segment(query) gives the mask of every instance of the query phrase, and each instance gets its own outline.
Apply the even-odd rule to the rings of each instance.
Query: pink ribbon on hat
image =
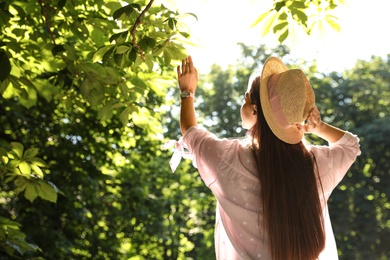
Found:
[[[282,110],[281,105],[280,98],[275,88],[277,84],[270,84],[270,80],[273,75],[269,78],[267,86],[268,90],[268,96],[270,103],[271,109],[276,121],[282,127],[286,127],[290,125],[286,119]]]
[[[178,166],[181,160],[181,158],[188,159],[192,159],[191,154],[187,149],[182,140],[180,137],[179,141],[174,140],[170,140],[165,143],[162,147],[163,149],[167,149],[173,146],[175,146],[175,148],[172,156],[169,163],[172,171],[172,173],[174,173]]]

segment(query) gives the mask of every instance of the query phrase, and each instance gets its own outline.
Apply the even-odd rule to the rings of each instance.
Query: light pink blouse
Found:
[[[231,139],[220,139],[206,130],[196,127],[190,127],[179,143],[189,150],[190,157],[194,165],[198,170],[205,184],[211,189],[217,200],[215,235],[216,259],[269,259],[268,240],[266,233],[258,223],[261,222],[261,208],[259,204],[259,193],[260,185],[258,180],[251,151],[245,140]],[[332,191],[342,179],[351,165],[360,153],[358,137],[347,132],[340,140],[327,146],[312,146],[308,148],[315,154],[325,195],[326,202]],[[319,259],[338,259],[335,240],[326,203],[324,203],[324,214],[326,233],[326,246]]]

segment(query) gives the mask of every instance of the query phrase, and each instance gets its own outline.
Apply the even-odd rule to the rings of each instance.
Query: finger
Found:
[[[305,125],[300,124],[296,124],[297,127],[299,131],[302,131],[300,132],[306,133],[307,132],[306,129]]]
[[[193,67],[192,61],[190,56],[188,56],[186,60],[186,66],[187,72],[191,72],[192,71],[192,67]]]
[[[178,77],[180,77],[182,73],[181,72],[180,66],[181,65],[177,66],[177,73]]]
[[[182,73],[186,73],[186,59],[183,59],[182,62]]]

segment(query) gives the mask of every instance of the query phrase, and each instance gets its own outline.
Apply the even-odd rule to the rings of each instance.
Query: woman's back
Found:
[[[217,259],[224,259],[223,255],[229,257],[225,259],[270,259],[269,244],[268,236],[264,226],[262,215],[261,185],[257,175],[257,169],[254,163],[251,147],[241,140],[219,139],[214,135],[203,129],[191,127],[183,138],[183,143],[191,151],[193,162],[197,167],[206,185],[210,188],[217,199],[218,205],[216,210],[217,218],[215,236]],[[321,166],[320,173],[326,198],[345,174],[345,169],[351,165],[359,150],[357,137],[347,133],[339,142],[329,146],[313,146],[309,149],[318,157],[317,163]],[[325,250],[322,255],[334,257],[320,259],[337,259],[337,251],[327,209],[324,208],[325,227],[327,238]],[[235,253],[241,258],[233,258]]]
[[[181,95],[180,125],[183,135],[182,145],[189,149],[193,161],[206,185],[211,189],[217,200],[217,220],[215,234],[217,259],[314,259],[325,256],[329,259],[337,259],[337,252],[326,203],[328,196],[360,153],[357,137],[322,122],[319,112],[314,103],[314,94],[309,82],[302,71],[298,69],[289,70],[278,58],[270,57],[264,65],[261,75],[256,77],[245,94],[245,99],[240,111],[243,127],[249,130],[252,142],[243,142],[236,140],[219,139],[214,135],[197,127],[196,115],[193,103],[198,74],[189,56],[177,70]],[[329,142],[329,146],[306,149],[302,143],[303,133],[313,133]]]

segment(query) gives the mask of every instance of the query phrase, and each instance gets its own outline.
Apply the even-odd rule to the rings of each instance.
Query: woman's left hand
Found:
[[[177,67],[177,73],[179,86],[181,90],[182,91],[187,90],[193,93],[195,93],[196,88],[198,80],[198,73],[196,68],[194,67],[191,56],[186,57],[188,58],[182,60],[182,65]]]

